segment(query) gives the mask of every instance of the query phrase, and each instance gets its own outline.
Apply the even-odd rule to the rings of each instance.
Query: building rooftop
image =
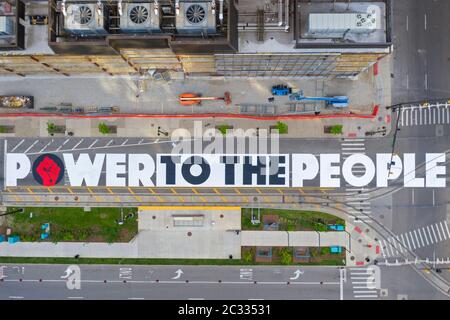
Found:
[[[0,2],[0,50],[15,50],[24,48],[24,37],[25,31],[23,26],[19,23],[19,19],[24,17],[25,7],[23,2],[19,0],[5,0]]]

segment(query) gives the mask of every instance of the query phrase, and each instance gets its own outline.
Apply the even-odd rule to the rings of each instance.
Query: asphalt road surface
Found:
[[[348,299],[412,299],[431,298],[440,299],[444,298],[416,273],[407,267],[380,267],[380,285],[375,288],[370,287],[368,268],[347,268],[342,271],[337,267],[314,267],[226,266],[153,266],[103,265],[80,265],[79,290],[75,283],[62,278],[66,276],[67,265],[2,265],[0,287],[0,299],[181,299],[201,300],[206,299],[329,299],[333,300]],[[407,277],[411,280],[404,282],[400,280]]]

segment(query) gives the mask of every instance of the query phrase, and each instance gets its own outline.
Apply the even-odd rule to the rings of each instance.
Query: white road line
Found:
[[[407,248],[411,250],[411,248],[412,247],[408,246],[407,245],[404,239],[403,234],[400,235],[404,248],[405,247],[409,247]]]
[[[140,297],[132,297],[128,298],[128,300],[144,300],[144,298]]]
[[[406,19],[406,31],[409,31],[409,17],[407,14]]]
[[[427,233],[426,233],[424,228],[420,229],[417,229],[417,232],[419,232],[420,239],[422,242],[422,247],[426,246],[425,245],[425,242],[423,242],[422,233],[423,232],[424,237],[425,237],[425,241],[427,242],[427,246],[431,244],[430,243],[428,240]],[[421,229],[422,231],[422,232],[420,232]]]
[[[413,188],[412,190],[412,203],[414,206],[415,202],[415,193]]]
[[[378,240],[378,241],[380,248],[383,258],[386,258],[386,255],[382,244],[380,240]]]
[[[24,151],[25,154],[30,150],[37,144],[39,140],[38,140],[34,141],[34,142],[29,148]]]
[[[54,140],[53,139],[45,145],[39,152],[40,153],[42,153]]]
[[[433,188],[432,193],[432,202],[434,208],[435,205],[435,192]]]
[[[9,296],[10,299],[22,299],[25,297],[21,296]]]
[[[105,147],[109,147],[114,141],[115,140],[110,140],[105,146]]]
[[[444,222],[444,225],[449,236],[450,238],[450,231],[446,222]]]
[[[363,146],[366,144],[364,143],[341,143],[341,146]]]
[[[439,221],[439,225],[442,231],[443,236],[446,241],[447,237],[447,236],[445,232],[444,228],[441,221],[440,223]]]
[[[404,254],[404,250],[401,244],[400,245],[400,240],[399,236],[396,236],[395,238],[396,240],[397,241],[393,242],[397,244],[398,242],[398,246],[402,254],[403,252]]]
[[[84,140],[84,138],[80,140],[72,149],[73,150],[75,150]]]
[[[393,239],[392,236],[390,239],[392,244],[394,244],[390,246],[396,249],[395,250],[395,251],[393,250],[394,255],[397,255],[401,252],[397,249],[397,245],[394,237]]]
[[[355,290],[352,292],[356,293],[361,294],[373,293],[377,294],[377,290]]]
[[[58,151],[69,141],[71,140],[69,139],[66,140],[55,150]]]
[[[439,241],[443,241],[443,240],[440,233],[439,226],[438,228],[437,224],[435,224],[438,236],[439,236]]]
[[[23,139],[10,151],[11,153],[15,151],[18,147],[22,145],[25,140],[26,139]]]
[[[87,148],[89,149],[93,147],[98,141],[98,139],[97,139]]]
[[[344,139],[345,142],[363,142],[366,140],[364,139]]]
[[[84,299],[84,297],[67,297],[67,299]]]
[[[406,243],[407,241],[407,246],[410,250],[414,250],[413,249],[409,240],[407,233],[405,233]]]
[[[428,90],[428,76],[429,75],[425,74],[425,90]]]
[[[355,298],[378,298],[378,295],[354,295]]]
[[[424,29],[427,30],[427,14],[425,14],[424,17]]]
[[[205,300],[205,298],[188,298],[188,300]]]
[[[126,144],[129,140],[130,139],[126,139],[121,145],[122,146]]]
[[[420,242],[417,235],[416,230],[413,230],[413,232],[415,236],[418,246],[419,249],[420,247]]]
[[[436,233],[432,225],[430,227],[433,232],[434,237],[436,241],[436,244],[438,242],[437,238]]]
[[[429,226],[426,226],[428,233],[430,237],[431,244],[434,244],[433,238],[429,228]]]
[[[416,246],[411,232],[410,231],[408,232],[410,239],[411,237],[411,241],[413,246],[414,251],[416,248]]]

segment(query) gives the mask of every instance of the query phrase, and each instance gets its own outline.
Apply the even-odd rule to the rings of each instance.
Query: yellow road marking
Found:
[[[13,192],[10,190],[11,189],[7,187],[6,190],[8,192]]]
[[[199,197],[202,202],[207,202],[205,198],[199,194],[199,192],[194,188],[192,188],[192,191]]]
[[[32,188],[27,188],[27,189],[30,194],[34,194],[34,192],[30,189]]]
[[[254,189],[260,194],[262,194],[261,190],[258,188]]]
[[[110,194],[114,194],[114,192],[110,189],[112,188],[107,188],[107,190]]]
[[[71,188],[67,188],[67,190],[70,192],[68,193],[74,194],[74,193]]]
[[[221,194],[215,187],[213,190],[216,194],[218,194],[222,201],[224,202],[228,202],[228,200],[223,196]]]
[[[156,198],[157,198],[159,202],[166,202],[161,196],[157,195],[156,194]],[[155,195],[156,193],[152,188],[148,188],[148,189],[151,193]]]
[[[53,192],[51,188],[47,188],[47,189],[51,195],[52,193],[53,195]]]
[[[281,194],[283,195],[284,194],[282,190],[279,188],[276,190]]]
[[[171,190],[171,192],[177,195],[178,195],[177,191],[173,188],[169,189]]]
[[[299,192],[302,194],[306,194],[303,189],[299,189]]]
[[[234,189],[237,194],[241,194],[241,193],[238,188],[234,188]]]

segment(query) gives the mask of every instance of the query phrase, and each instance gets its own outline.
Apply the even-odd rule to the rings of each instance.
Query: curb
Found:
[[[108,114],[104,115],[96,114],[88,115],[45,113],[4,113],[0,114],[0,118],[27,117],[31,117],[42,118],[46,117],[82,119],[114,118],[125,118],[162,119],[178,118],[178,119],[201,118],[223,118],[257,120],[265,121],[282,120],[300,120],[323,119],[346,118],[372,119],[376,117],[379,110],[379,106],[375,105],[372,114],[340,114],[318,115],[290,115],[268,116],[260,116],[236,114],[225,113],[193,114],[126,114],[128,113],[120,114]]]

